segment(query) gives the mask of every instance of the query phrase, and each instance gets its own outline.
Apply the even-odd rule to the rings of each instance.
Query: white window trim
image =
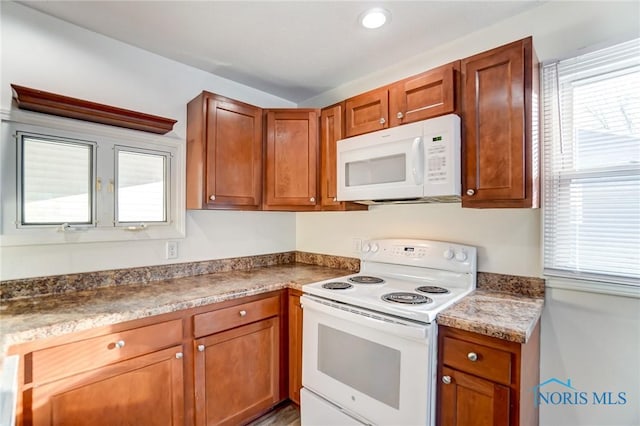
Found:
[[[592,274],[546,268],[544,268],[543,275],[546,287],[567,290],[635,298],[640,298],[640,285],[636,279],[617,276],[610,276],[603,274]],[[540,143],[541,165],[546,165],[544,140],[545,118],[544,110],[545,92],[542,86],[543,69],[548,63],[540,63],[539,72],[541,80],[540,101],[540,126],[541,130]],[[544,266],[545,250],[545,219],[546,209],[544,204],[546,187],[544,174],[548,172],[543,168],[543,178],[541,182],[541,199],[542,201],[540,235],[541,240],[540,249],[540,255]]]
[[[10,246],[96,242],[167,239],[185,238],[186,217],[185,200],[185,141],[174,136],[148,134],[144,132],[125,129],[32,112],[13,109],[1,111],[2,124],[1,128],[0,165],[1,171],[0,200],[2,208],[0,212],[0,246]],[[30,133],[49,134],[71,139],[78,139],[98,142],[98,170],[102,173],[109,169],[110,178],[114,178],[115,169],[112,155],[101,155],[101,150],[110,149],[116,146],[123,146],[172,153],[169,184],[171,195],[169,201],[168,224],[158,224],[150,223],[145,228],[128,224],[114,225],[115,196],[104,189],[96,194],[103,208],[97,214],[98,225],[94,227],[71,227],[63,231],[60,226],[18,227],[17,184],[17,144],[13,136],[17,129]],[[107,187],[110,182],[102,180],[103,188]]]
[[[545,287],[592,293],[603,294],[636,298],[640,299],[640,287],[634,285],[630,285],[599,280],[587,280],[587,279],[564,277],[552,275],[545,275]]]

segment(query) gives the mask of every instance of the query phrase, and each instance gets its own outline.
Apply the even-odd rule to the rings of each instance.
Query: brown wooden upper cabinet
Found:
[[[456,108],[456,85],[457,77],[460,67],[460,60],[402,80],[392,84],[350,98],[345,101],[345,138],[357,135],[455,112]]]
[[[266,111],[266,142],[264,196],[263,210],[315,210],[318,203],[318,153],[319,149],[318,138],[318,109],[275,109]]]
[[[346,125],[345,132],[345,137],[350,137],[365,133],[376,131],[389,127],[388,110],[388,87],[382,87],[350,98],[345,101],[345,121]]]
[[[260,108],[207,92],[203,92],[187,105],[187,192],[186,201],[187,209],[227,209],[256,210],[261,208],[262,182],[262,112]]]
[[[366,210],[368,206],[354,203],[337,201],[337,141],[343,138],[343,103],[325,108],[321,110],[320,124],[320,157],[321,161],[320,176],[320,205],[323,210]]]
[[[462,174],[463,186],[462,206],[482,208],[507,207],[538,207],[539,172],[538,153],[538,62],[532,47],[532,38],[530,37],[462,60],[461,66],[462,78],[463,145],[463,167]]]
[[[392,85],[389,92],[389,118],[391,127],[409,123],[455,112],[457,104],[456,99],[456,83],[460,69],[460,60],[451,63],[402,80]]]

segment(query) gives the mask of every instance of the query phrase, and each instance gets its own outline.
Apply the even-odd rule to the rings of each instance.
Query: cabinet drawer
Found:
[[[458,370],[491,380],[500,383],[508,385],[511,383],[511,353],[481,345],[447,337],[445,337],[443,348],[443,363]],[[472,359],[474,353],[477,358],[474,362]]]
[[[33,352],[32,357],[32,378],[34,383],[42,383],[90,370],[109,364],[153,352],[182,342],[182,320],[174,320],[166,322],[97,337]]]
[[[267,318],[278,315],[280,308],[280,300],[279,296],[274,296],[268,298],[222,309],[197,315],[194,316],[194,333],[195,337],[199,337],[204,336]]]

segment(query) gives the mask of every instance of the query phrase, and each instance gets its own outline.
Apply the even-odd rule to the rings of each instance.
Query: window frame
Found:
[[[94,141],[68,138],[22,131],[16,131],[17,155],[17,171],[16,176],[17,190],[17,203],[16,226],[20,228],[48,227],[55,226],[59,227],[65,223],[75,227],[96,227],[97,218],[97,196],[95,187],[97,164],[97,143]],[[90,195],[91,199],[90,204],[90,222],[65,222],[59,223],[55,222],[45,223],[25,223],[24,218],[24,151],[25,137],[32,137],[52,142],[87,146],[91,146],[90,175],[89,187],[91,190]]]
[[[172,198],[171,195],[171,173],[172,153],[168,151],[163,151],[145,148],[141,148],[118,144],[114,146],[114,187],[113,191],[114,195],[114,209],[113,222],[115,227],[129,227],[135,224],[146,226],[150,224],[167,224],[171,223],[171,211],[170,207]],[[119,184],[119,159],[118,155],[120,151],[161,156],[164,158],[164,169],[163,173],[164,179],[164,221],[120,221],[118,216],[119,198],[118,192]]]
[[[170,239],[181,239],[185,237],[186,218],[185,197],[185,140],[172,135],[159,135],[32,112],[14,109],[1,111],[0,178],[0,246],[15,246],[94,242]],[[96,208],[93,226],[76,224],[64,224],[19,226],[18,205],[18,132],[68,140],[90,141],[97,143],[94,152],[96,159],[93,179]],[[115,146],[125,147],[130,150],[143,150],[168,153],[167,209],[165,222],[151,222],[143,224],[126,222],[115,224]],[[102,190],[95,190],[99,179],[101,183]],[[108,187],[114,185],[110,193]]]
[[[620,176],[632,179],[640,172],[627,164],[598,167],[579,168],[578,165],[572,163],[571,169],[563,170],[549,170],[550,158],[544,158],[543,165],[541,240],[541,255],[543,266],[543,271],[548,287],[640,298],[640,280],[634,277],[602,270],[579,270],[566,265],[548,264],[549,248],[548,234],[557,229],[557,220],[550,228],[547,223],[552,211],[559,208],[559,198],[555,198],[550,206],[548,202],[550,188],[556,187],[558,191],[584,179],[615,178]],[[566,102],[574,97],[573,89],[570,94],[559,92],[560,88],[558,83],[562,77],[558,76],[557,62],[547,64],[542,64],[540,68],[541,84],[541,123],[543,132],[541,133],[542,153],[547,157],[559,148],[557,137],[561,132],[565,136],[569,130],[573,137],[577,137],[573,116],[571,120],[571,126],[563,131],[563,126],[558,124],[558,111],[563,111],[561,107],[567,108]],[[579,82],[583,80],[598,80],[604,75],[610,78],[627,73],[638,65],[621,67],[609,65],[610,69],[574,81]],[[546,67],[556,67],[549,79],[555,78],[555,83],[549,83],[545,78]],[[554,139],[553,146],[547,146],[551,134]],[[547,103],[555,104],[551,111],[547,110]],[[567,62],[574,66],[570,61],[578,61],[578,58],[568,58]],[[619,45],[608,49],[621,49]],[[573,148],[574,141],[569,141]],[[635,44],[639,40],[633,40]]]

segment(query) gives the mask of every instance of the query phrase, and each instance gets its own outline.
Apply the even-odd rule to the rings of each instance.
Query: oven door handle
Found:
[[[383,315],[349,306],[343,306],[335,304],[329,301],[320,301],[307,295],[303,295],[300,300],[304,305],[305,312],[311,310],[358,324],[379,331],[384,331],[392,333],[395,335],[420,341],[424,341],[427,337],[429,325],[416,323],[394,318],[387,318]],[[304,314],[303,320],[308,315]]]

